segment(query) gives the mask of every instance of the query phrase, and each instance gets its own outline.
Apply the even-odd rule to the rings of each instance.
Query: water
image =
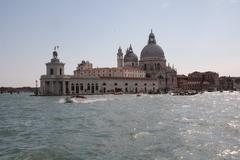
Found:
[[[193,96],[145,95],[138,97],[135,95],[124,95],[88,96],[88,100],[69,104],[63,103],[63,98],[59,97],[31,97],[27,94],[13,95],[4,94],[0,96],[0,160],[11,160],[81,160],[85,159],[90,160],[160,160],[184,159],[191,160],[203,160],[207,159],[218,160],[233,159],[240,160],[240,92],[227,93],[206,93]]]

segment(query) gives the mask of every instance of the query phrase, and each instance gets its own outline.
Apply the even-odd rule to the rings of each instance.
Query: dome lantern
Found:
[[[150,32],[149,37],[148,44],[156,44],[156,41],[155,36],[152,31],[152,28],[151,30],[151,34]]]

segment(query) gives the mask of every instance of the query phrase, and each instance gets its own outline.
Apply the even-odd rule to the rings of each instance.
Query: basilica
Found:
[[[92,63],[88,61],[83,61],[77,65],[76,70],[73,71],[73,75],[68,75],[64,74],[64,68],[65,64],[59,60],[56,46],[53,52],[53,56],[50,62],[46,63],[46,74],[41,76],[40,81],[40,95],[67,95],[90,94],[98,94],[121,93],[129,94],[132,93],[160,93],[175,89],[177,86],[177,71],[173,66],[167,65],[164,53],[162,49],[157,43],[154,33],[152,31],[149,35],[147,45],[141,50],[140,58],[135,54],[131,45],[126,50],[125,55],[120,47],[119,48],[116,55],[117,59],[117,67],[94,68]]]

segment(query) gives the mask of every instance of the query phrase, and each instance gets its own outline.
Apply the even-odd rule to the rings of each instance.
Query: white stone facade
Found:
[[[93,68],[93,66],[90,62],[86,61],[82,61],[77,67],[73,75],[64,75],[64,63],[60,62],[58,58],[57,52],[58,51],[54,50],[53,57],[50,62],[45,64],[47,68],[46,75],[41,75],[41,80],[40,95],[65,95],[88,94],[103,94],[120,92],[127,93],[158,93],[163,91],[174,90],[177,86],[177,73],[175,67],[166,66],[166,62],[163,50],[156,44],[155,35],[151,32],[149,36],[148,44],[144,47],[141,53],[140,61],[135,53],[134,53],[131,45],[127,50],[125,55],[123,57],[122,49],[120,48],[118,49],[117,58],[117,67],[107,68]]]
[[[56,77],[51,78],[47,76],[43,76],[44,81],[41,81],[41,91],[39,91],[45,95],[67,95],[88,94],[104,94],[120,92],[126,93],[157,93],[158,91],[159,85],[157,80],[155,79],[130,78],[111,78],[107,77],[99,78],[77,78],[73,76],[67,76],[60,78],[54,78]]]

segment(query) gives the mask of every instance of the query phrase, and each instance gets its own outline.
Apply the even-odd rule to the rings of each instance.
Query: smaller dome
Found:
[[[129,48],[128,48],[124,57],[124,62],[138,62],[138,58],[136,54],[134,53],[131,44]]]

